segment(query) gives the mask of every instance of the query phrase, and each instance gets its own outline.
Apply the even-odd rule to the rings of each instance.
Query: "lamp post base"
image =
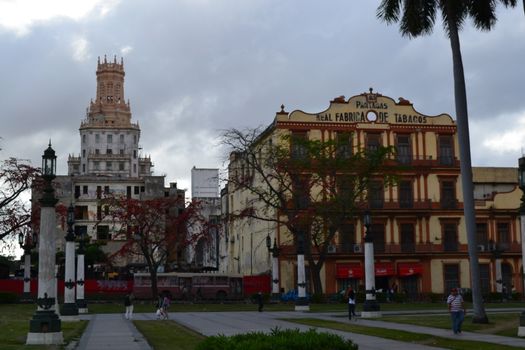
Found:
[[[27,336],[26,344],[30,345],[39,344],[63,344],[63,335],[61,329],[61,321],[56,313],[52,310],[37,310],[30,321],[30,330]]]
[[[25,303],[33,303],[35,302],[34,297],[30,292],[23,292],[22,296],[21,294],[20,302]]]
[[[520,326],[518,327],[518,331],[517,335],[520,337],[525,337],[525,326]]]
[[[295,303],[295,311],[310,311],[309,303],[307,298],[305,297],[300,297],[302,298],[298,298]]]
[[[279,303],[280,301],[280,293],[272,293],[271,295],[270,302],[273,303]]]
[[[63,344],[63,332],[39,333],[35,333],[29,332],[27,336],[26,345],[46,345],[59,344]]]
[[[380,304],[374,299],[372,300],[365,300],[363,306],[363,310],[361,313],[361,317],[364,318],[372,318],[381,317],[380,306]]]
[[[87,303],[85,299],[77,299],[76,304],[78,308],[78,313],[81,314],[87,314],[88,312],[88,308]]]
[[[60,312],[61,316],[78,316],[79,312],[78,313],[78,308],[76,304],[77,303],[64,303],[60,309]]]
[[[518,329],[518,331],[517,335],[520,337],[525,337],[525,311],[521,313],[520,317],[520,321]]]

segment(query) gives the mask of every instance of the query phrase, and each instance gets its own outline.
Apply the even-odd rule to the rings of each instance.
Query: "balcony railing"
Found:
[[[457,209],[458,207],[458,203],[457,199],[453,198],[444,198],[440,200],[440,204],[442,209]]]
[[[405,243],[401,243],[401,252],[405,253],[409,253],[417,251],[416,250],[416,246],[414,242],[409,242],[411,243],[406,242]]]
[[[458,242],[432,243],[384,243],[374,242],[374,251],[379,254],[416,254],[443,253],[450,253],[454,252],[467,254],[467,245]],[[330,245],[328,255],[338,254],[336,255],[361,256],[364,254],[364,243],[339,244]],[[509,243],[509,248],[503,252],[503,255],[510,254],[521,254],[521,244],[517,242]],[[296,247],[293,245],[280,245],[282,255],[296,255]],[[486,254],[490,256],[491,252],[486,250],[480,254]]]

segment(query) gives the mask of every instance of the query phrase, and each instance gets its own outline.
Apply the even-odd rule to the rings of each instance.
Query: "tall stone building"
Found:
[[[68,156],[68,176],[57,176],[55,181],[57,197],[64,206],[75,205],[75,230],[77,234],[86,234],[92,242],[99,242],[106,253],[111,254],[117,251],[124,243],[115,234],[119,228],[117,223],[104,217],[107,209],[101,206],[100,201],[108,193],[136,199],[143,199],[168,196],[175,196],[181,199],[181,211],[184,207],[185,191],[178,189],[176,183],[171,183],[168,189],[164,187],[165,176],[153,176],[153,164],[150,157],[143,154],[140,142],[141,131],[138,122],[132,122],[132,115],[129,101],[125,99],[124,79],[125,73],[123,60],[117,61],[116,56],[111,63],[106,57],[101,61],[99,57],[96,73],[97,81],[95,99],[90,102],[85,119],[81,121],[79,130],[80,136],[80,154]],[[133,262],[123,259],[115,263],[122,266]]]

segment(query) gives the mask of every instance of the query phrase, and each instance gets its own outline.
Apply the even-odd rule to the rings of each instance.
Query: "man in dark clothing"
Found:
[[[352,316],[356,317],[355,308],[356,304],[356,300],[355,293],[351,287],[350,287],[348,291],[348,316],[350,321],[352,318]]]
[[[257,295],[258,309],[259,312],[262,312],[263,310],[263,302],[264,302],[262,293],[260,290]]]

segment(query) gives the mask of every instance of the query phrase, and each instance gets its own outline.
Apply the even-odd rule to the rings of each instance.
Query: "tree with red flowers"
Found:
[[[23,200],[23,194],[27,192],[40,174],[40,169],[32,166],[27,160],[23,160],[12,157],[3,161],[0,165],[0,241],[17,233],[19,229],[31,223],[31,211],[29,201]]]
[[[122,245],[118,251],[108,258],[111,260],[126,257],[134,260],[144,261],[150,273],[152,294],[155,299],[158,295],[157,280],[157,272],[159,267],[177,261],[179,266],[183,256],[184,248],[194,244],[203,237],[208,237],[212,227],[201,214],[201,207],[199,202],[193,202],[185,205],[183,199],[172,197],[164,197],[148,199],[136,199],[109,195],[101,203],[107,214],[101,221],[112,220],[117,230],[114,240],[123,240]],[[199,228],[191,230],[192,234],[188,236],[189,228]]]

